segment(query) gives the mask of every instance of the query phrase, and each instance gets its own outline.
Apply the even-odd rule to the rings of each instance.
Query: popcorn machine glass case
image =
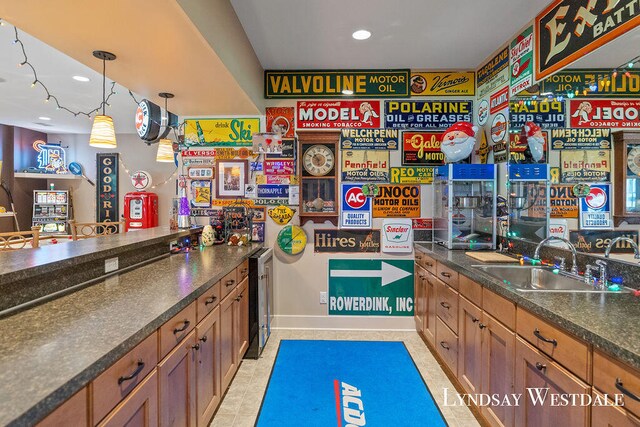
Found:
[[[539,242],[548,236],[550,208],[550,195],[549,164],[509,164],[508,197],[509,221],[509,230],[506,237],[525,240]]]
[[[434,241],[450,249],[465,249],[469,250],[488,249],[495,249],[496,239],[496,164],[449,164],[435,169],[434,190]]]

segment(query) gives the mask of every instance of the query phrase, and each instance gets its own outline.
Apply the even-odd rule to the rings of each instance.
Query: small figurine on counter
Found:
[[[474,149],[476,141],[475,136],[478,128],[471,123],[465,121],[461,121],[455,123],[447,129],[447,131],[443,134],[440,146],[440,150],[444,153],[447,163],[458,163],[468,158]]]

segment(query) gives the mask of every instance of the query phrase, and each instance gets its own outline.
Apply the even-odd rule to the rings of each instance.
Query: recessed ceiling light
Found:
[[[73,76],[73,79],[80,82],[89,82],[90,80],[89,78],[82,76],[75,75],[77,76]]]
[[[48,121],[52,119],[50,118],[51,117],[42,116],[38,117],[39,120]]]
[[[342,94],[347,95],[352,95],[354,94],[353,90],[344,89],[343,91],[342,89]]]
[[[352,35],[353,38],[357,40],[364,40],[368,39],[371,35],[371,32],[370,32],[366,30],[356,30]]]

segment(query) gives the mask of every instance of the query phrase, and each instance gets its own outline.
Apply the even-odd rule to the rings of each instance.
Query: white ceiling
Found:
[[[85,116],[75,116],[63,110],[57,110],[53,100],[45,104],[46,92],[38,85],[32,89],[33,73],[28,66],[17,67],[23,58],[19,44],[14,44],[14,26],[7,24],[0,27],[0,117],[0,123],[18,126],[50,133],[90,133],[92,121]],[[61,104],[75,111],[89,111],[99,106],[102,100],[102,75],[24,32],[19,30],[19,37],[23,42],[29,59],[38,73],[38,77],[59,100]],[[135,133],[134,117],[136,105],[125,88],[116,84],[116,94],[111,97],[106,113],[114,118],[117,133]],[[91,78],[90,82],[84,83],[73,80],[74,74]],[[108,79],[109,63],[107,63],[107,95],[112,81]],[[38,120],[40,116],[51,117],[50,121]],[[96,59],[97,63],[101,66],[100,61]],[[136,94],[137,99],[143,98]]]
[[[322,0],[230,0],[263,67],[269,69],[355,69],[360,68],[475,69],[494,51],[511,37],[545,7],[551,0]],[[372,32],[371,38],[365,41],[356,41],[351,36],[353,31],[364,28]]]

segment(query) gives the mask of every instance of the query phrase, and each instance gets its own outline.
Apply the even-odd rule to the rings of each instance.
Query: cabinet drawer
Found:
[[[462,275],[459,275],[459,291],[461,295],[462,295],[477,306],[482,308],[482,286],[470,279]]]
[[[605,406],[593,405],[591,408],[591,413],[592,427],[608,427],[612,426],[621,427],[640,427],[640,419],[636,418],[631,412],[627,411],[622,408],[613,406]],[[600,399],[601,402],[604,402],[604,396],[596,391],[591,392],[594,399]],[[613,396],[609,395],[608,401],[611,405]]]
[[[154,332],[123,357],[116,362],[91,383],[93,416],[93,425],[97,424],[103,418],[144,379],[146,375],[154,369],[158,362],[158,333]]]
[[[516,305],[512,302],[500,296],[486,288],[482,288],[482,309],[513,331],[515,331],[516,319]]]
[[[438,278],[446,283],[456,290],[458,289],[458,285],[459,277],[458,272],[446,266],[439,262],[437,264],[437,270],[436,275]]]
[[[248,276],[249,270],[249,263],[248,259],[245,259],[237,268],[237,282],[240,283],[244,278]]]
[[[419,265],[431,273],[431,274],[436,275],[436,261],[424,253],[416,249],[415,261]]]
[[[172,318],[160,327],[159,331],[160,347],[160,359],[164,358],[171,350],[195,328],[196,324],[196,302],[194,301]]]
[[[198,323],[204,319],[208,313],[210,313],[219,303],[221,299],[221,283],[222,282],[218,281],[208,290],[203,293],[197,300],[197,321]]]
[[[525,310],[518,308],[517,313],[517,333],[543,352],[550,356],[562,365],[585,381],[589,380],[588,374],[589,362],[589,350],[586,343],[582,342],[543,320]]]
[[[50,414],[43,420],[36,425],[38,427],[56,427],[60,426],[71,427],[88,427],[88,394],[87,387],[84,387]]]
[[[437,289],[436,312],[437,316],[449,326],[454,333],[458,334],[458,292],[452,289],[441,281],[437,281]]]
[[[436,321],[436,349],[438,353],[457,378],[458,354],[458,337],[439,317]]]
[[[147,376],[141,384],[100,423],[98,427],[110,427],[137,426],[154,427],[158,426],[158,378],[157,371],[154,369],[151,374]]]
[[[596,350],[593,353],[593,384],[598,390],[611,396],[614,394],[624,394],[623,400],[625,408],[640,417],[640,402],[629,396],[631,394],[640,398],[640,373],[618,361],[614,360],[610,357]]]
[[[220,295],[221,299],[224,299],[230,292],[234,290],[238,282],[237,279],[237,269],[234,269],[220,280],[221,297]]]

